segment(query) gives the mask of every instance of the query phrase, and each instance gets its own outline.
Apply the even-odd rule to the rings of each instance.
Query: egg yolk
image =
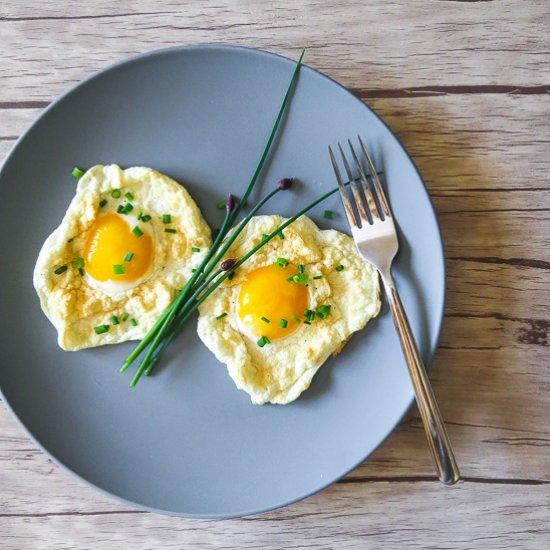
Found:
[[[238,314],[243,324],[250,329],[253,334],[259,337],[266,336],[271,340],[284,337],[290,334],[299,326],[299,322],[292,319],[293,316],[303,320],[304,310],[308,309],[309,301],[308,289],[304,286],[295,282],[290,282],[286,279],[298,273],[294,266],[289,265],[285,268],[280,268],[275,265],[269,265],[252,271],[241,285],[238,301]],[[285,329],[281,325],[281,318],[287,322]]]
[[[84,258],[86,272],[95,280],[103,282],[109,280],[125,282],[133,282],[144,276],[149,270],[152,264],[153,256],[153,238],[144,232],[139,238],[132,232],[132,229],[125,219],[116,214],[108,214],[96,219],[91,229],[85,245]],[[125,272],[116,274],[114,269]],[[128,258],[131,254],[131,259],[127,262]]]

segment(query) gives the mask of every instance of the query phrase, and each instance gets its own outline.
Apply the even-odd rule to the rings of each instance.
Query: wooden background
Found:
[[[109,2],[4,0],[0,5],[0,158],[4,158],[19,134],[58,94],[87,75],[131,54],[182,43],[224,42],[253,46],[294,57],[302,46],[307,48],[306,63],[345,84],[379,113],[406,145],[424,177],[437,209],[446,247],[448,274],[448,303],[441,342],[431,374],[465,480],[459,487],[445,488],[435,481],[416,408],[372,457],[339,483],[300,503],[266,514],[229,521],[193,521],[136,511],[90,489],[59,469],[24,435],[3,405],[0,409],[0,547],[5,548],[322,548],[550,548],[550,379],[549,362],[550,296],[550,5],[548,1],[347,1],[343,0],[178,2],[147,0]]]

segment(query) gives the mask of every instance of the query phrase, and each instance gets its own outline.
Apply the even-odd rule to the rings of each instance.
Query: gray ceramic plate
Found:
[[[185,184],[213,228],[219,225],[222,214],[214,205],[229,192],[241,193],[255,167],[293,69],[293,61],[260,51],[226,46],[196,46],[157,51],[119,63],[79,84],[46,110],[18,142],[0,173],[1,204],[1,324],[2,354],[0,382],[4,398],[33,439],[57,462],[94,486],[135,505],[155,511],[194,517],[222,518],[265,511],[298,500],[332,483],[364,460],[392,430],[411,403],[413,392],[387,307],[360,333],[355,335],[337,359],[331,359],[320,369],[309,390],[290,406],[252,406],[246,393],[236,390],[225,369],[199,341],[192,321],[154,377],[142,380],[135,390],[128,389],[131,373],[118,374],[118,368],[132,344],[68,353],[57,348],[54,329],[42,313],[32,286],[32,269],[43,240],[59,223],[73,195],[75,184],[70,169],[101,163],[151,166]],[[282,177],[296,176],[302,183],[263,213],[288,215],[334,185],[326,146],[361,133],[384,174],[390,198],[401,232],[401,251],[394,271],[425,361],[430,359],[436,347],[444,307],[444,259],[438,225],[426,190],[409,156],[390,131],[371,110],[334,81],[304,66],[277,141],[260,182],[257,195]],[[339,199],[336,195],[311,214],[320,226],[346,230]],[[338,212],[333,221],[323,219],[324,208]]]

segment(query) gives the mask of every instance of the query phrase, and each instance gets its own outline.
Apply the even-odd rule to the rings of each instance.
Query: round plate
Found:
[[[195,318],[170,349],[157,373],[130,390],[131,368],[122,376],[118,367],[133,347],[131,343],[71,353],[57,348],[55,331],[42,313],[32,285],[32,270],[42,243],[60,222],[76,189],[71,168],[111,163],[150,166],[183,183],[198,203],[211,227],[219,226],[223,213],[214,206],[230,192],[240,196],[258,161],[293,70],[294,61],[256,50],[224,46],[196,46],[161,50],[126,60],[87,79],[46,109],[14,147],[0,174],[2,232],[1,315],[2,360],[0,382],[4,398],[33,439],[57,462],[93,486],[148,510],[192,517],[223,518],[261,512],[301,499],[329,485],[363,461],[391,432],[411,403],[414,393],[387,306],[343,350],[320,369],[309,388],[296,402],[286,406],[252,406],[247,394],[236,389],[225,368],[197,338]],[[300,183],[262,212],[288,215],[335,185],[326,146],[361,134],[385,178],[390,200],[400,229],[400,250],[394,272],[415,334],[426,363],[435,350],[442,319],[444,300],[444,261],[439,228],[427,192],[409,156],[391,132],[370,109],[334,81],[304,66],[254,197],[258,197],[282,177],[296,176]],[[348,232],[338,195],[334,195],[310,215],[323,228],[333,227]],[[334,220],[323,219],[325,208],[336,212]]]

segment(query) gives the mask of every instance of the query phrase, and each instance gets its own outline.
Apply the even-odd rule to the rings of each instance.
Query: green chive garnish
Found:
[[[301,321],[297,316],[293,315],[292,314],[291,319],[297,323],[301,323]]]
[[[96,334],[101,334],[105,333],[109,331],[109,326],[104,324],[105,325],[101,325],[94,327],[94,330]]]
[[[271,343],[270,339],[266,336],[263,336],[265,342],[267,343]]]
[[[320,275],[316,276],[314,276],[313,279],[316,280],[322,279],[322,276]]]
[[[281,320],[280,318],[279,326],[282,328],[287,328],[288,322],[287,320],[282,318]]]
[[[322,319],[324,319],[329,315],[331,310],[331,306],[329,305],[322,305],[318,307],[316,311],[316,315]]]
[[[115,315],[114,314],[111,318],[111,321],[112,325],[117,325],[119,324],[119,320],[117,316]]]
[[[339,264],[336,268],[335,267],[336,271],[340,272],[341,271],[344,269],[344,266],[340,264],[340,266]]]
[[[291,276],[287,278],[287,282],[293,282],[294,280],[294,276]]]
[[[139,238],[143,235],[143,231],[138,227],[140,226],[135,226],[132,230],[132,233],[136,236],[134,237]]]
[[[71,175],[77,179],[81,178],[84,173],[85,172],[81,169],[77,167],[74,167],[71,173],[73,174]]]
[[[197,253],[200,252],[200,248],[196,247],[192,247],[192,251],[193,253]]]
[[[123,262],[129,262],[133,259],[134,253],[132,252],[127,252],[124,257],[123,260]]]
[[[287,259],[280,257],[276,259],[276,266],[279,268],[285,268],[288,266],[289,262]]]
[[[278,236],[280,240],[284,240],[285,238],[284,233],[281,231],[282,232],[278,233]]]
[[[148,222],[153,218],[149,215],[142,215],[141,220],[143,222]]]
[[[198,270],[196,268],[192,268],[191,271],[193,273],[194,273]]]
[[[108,202],[107,199],[102,199],[99,204],[100,207],[104,207]]]
[[[121,194],[120,190],[118,189],[113,189],[110,194],[111,194],[112,197],[116,199],[120,198]]]
[[[130,323],[133,325],[131,326],[136,326],[138,325],[138,321],[134,318],[133,317],[130,321]]]
[[[261,319],[263,321],[266,323],[270,323],[270,320],[264,316],[262,316]]]
[[[143,213],[140,211],[137,216],[137,220],[141,220],[143,216]]]
[[[329,219],[333,219],[333,212],[330,210],[325,210],[324,213],[324,218]]]
[[[119,205],[117,209],[117,211],[118,213],[129,214],[133,209],[134,208],[132,204],[131,203],[127,203],[124,205]]]
[[[80,268],[78,269],[80,276],[84,276],[85,273],[83,268]]]
[[[117,213],[124,213],[124,207],[123,205],[119,205],[117,208]]]
[[[306,321],[305,319],[304,324],[309,325],[311,325],[311,322],[307,320]]]
[[[216,315],[216,320],[218,320],[222,319],[228,315],[226,312],[223,312],[223,313],[217,316]]]
[[[221,210],[226,208],[226,202],[225,200],[217,203],[217,208]]]
[[[72,260],[72,265],[75,269],[79,270],[83,268],[84,268],[85,262],[83,258],[76,258]]]
[[[122,317],[122,321],[124,322],[128,319],[129,315],[128,313],[124,313]]]
[[[134,197],[131,192],[126,192],[125,195],[126,198],[130,201],[134,200]]]
[[[162,220],[164,224],[168,224],[171,223],[171,215],[169,214],[165,214],[162,216]]]
[[[68,269],[66,265],[62,265],[54,270],[54,273],[57,275],[59,275],[63,273]]]
[[[304,273],[299,273],[295,275],[292,278],[293,281],[304,286],[308,286],[308,275]]]
[[[172,233],[174,234],[176,233],[176,229],[172,228],[166,228],[165,227],[164,232],[168,233]]]
[[[304,265],[300,264],[298,267],[298,271],[300,274],[304,273]]]
[[[265,346],[266,342],[264,337],[263,336],[257,341],[257,345],[262,348]]]
[[[124,264],[117,264],[113,265],[113,271],[115,275],[121,275],[125,274],[125,268]]]
[[[307,309],[305,310],[304,311],[304,315],[308,321],[312,321],[313,320],[315,316],[315,312],[313,310]]]

